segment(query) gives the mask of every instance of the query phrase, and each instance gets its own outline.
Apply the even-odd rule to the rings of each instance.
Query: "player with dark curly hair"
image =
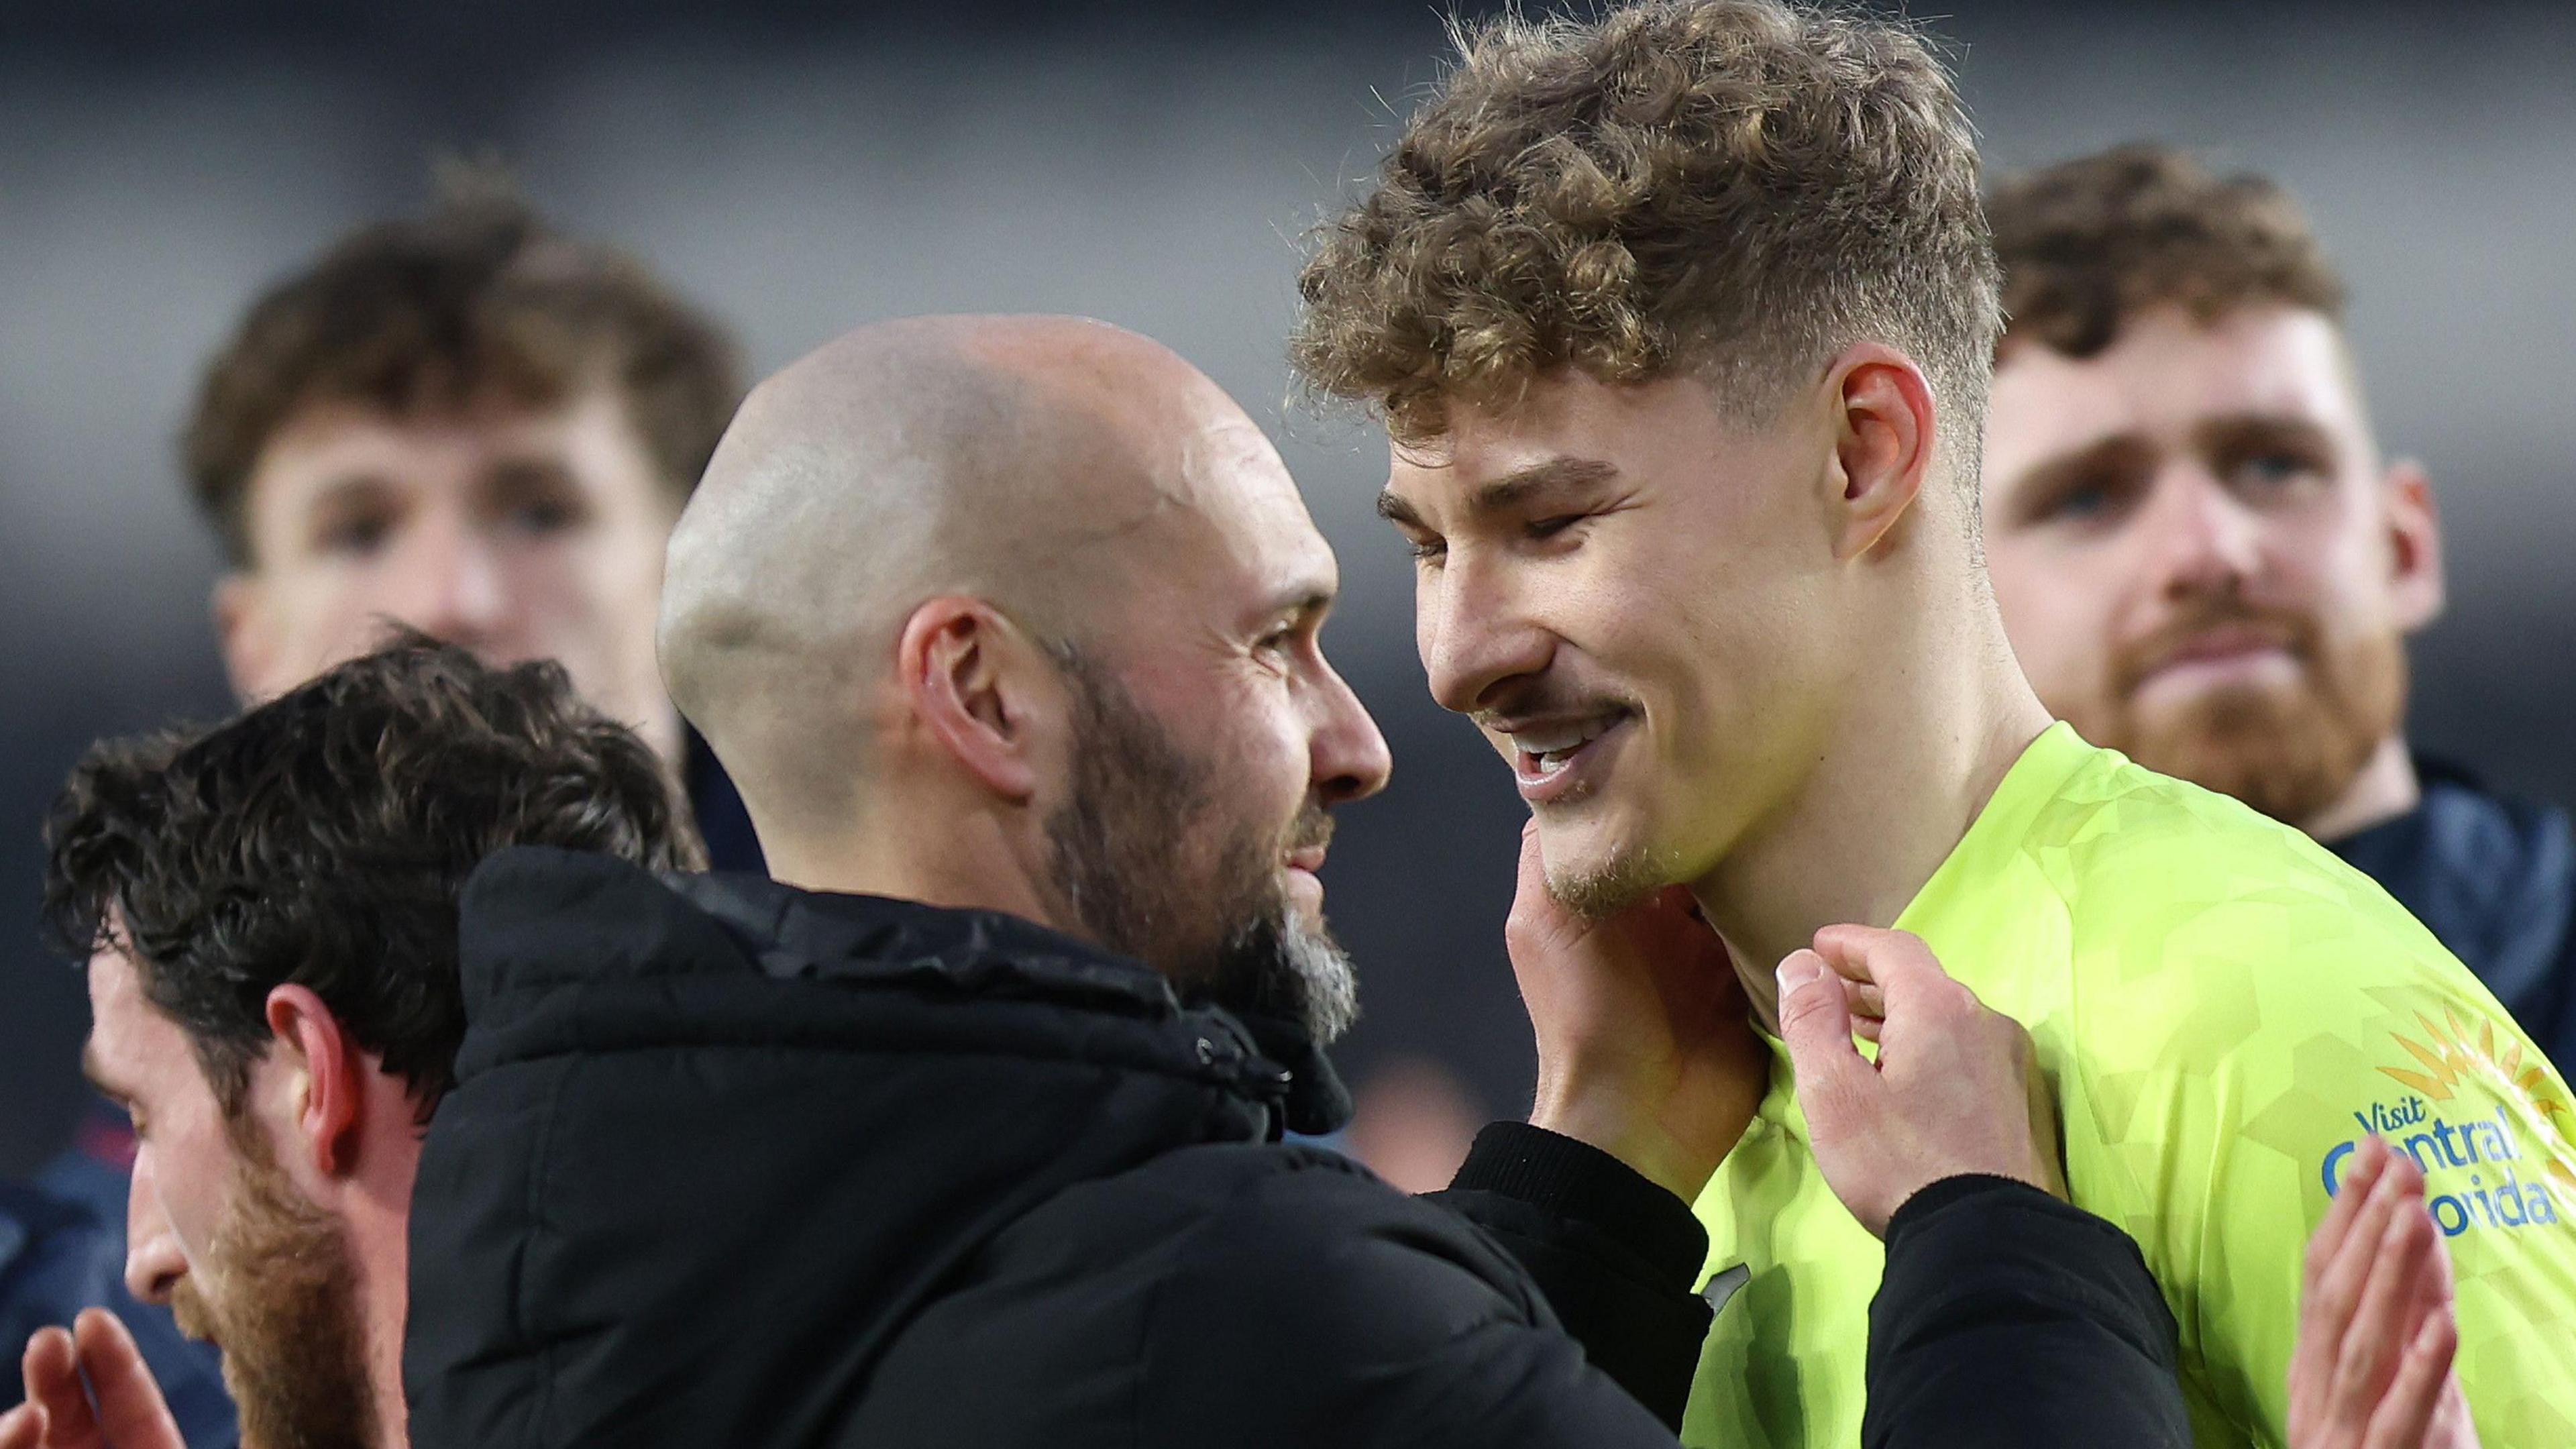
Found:
[[[704,856],[658,760],[639,737],[583,705],[555,664],[486,669],[462,649],[415,636],[338,668],[224,725],[101,743],[76,766],[48,821],[47,919],[60,947],[87,963],[94,1021],[84,1066],[97,1087],[132,1113],[137,1135],[126,1281],[137,1298],[171,1305],[184,1331],[218,1345],[246,1445],[401,1445],[404,1414],[398,1368],[409,1199],[425,1121],[451,1084],[464,1018],[457,969],[457,891],[486,854],[509,845],[554,845],[668,870],[702,866]],[[92,1310],[70,1336],[48,1329],[27,1352],[31,1407],[5,1424],[22,1433],[39,1406],[61,1442],[83,1442],[85,1372],[113,1446],[153,1445],[158,1396],[130,1392],[143,1371],[115,1317]]]
[[[2370,1132],[2396,1132],[2432,1180],[2432,1207],[2460,1269],[2459,1376],[2496,1442],[2562,1443],[2576,1410],[2563,1344],[2576,1324],[2576,1246],[2561,1218],[2576,1193],[2576,1111],[2564,1081],[2455,957],[2366,878],[2296,833],[2223,798],[2139,768],[2053,721],[2016,664],[1981,557],[1978,447],[2000,317],[1972,127],[1931,44],[1907,25],[1775,0],[1653,0],[1582,20],[1505,20],[1464,33],[1458,65],[1405,126],[1368,194],[1324,228],[1305,272],[1295,358],[1315,389],[1382,412],[1393,439],[1382,509],[1416,556],[1418,645],[1436,698],[1482,728],[1531,808],[1546,890],[1519,910],[1583,921],[1672,914],[1679,885],[1723,940],[1763,1025],[1812,1051],[1847,1037],[1843,990],[1803,948],[1836,922],[1913,930],[1991,1006],[2029,1025],[2057,1107],[2072,1198],[2136,1234],[2173,1310],[2200,1444],[2279,1444],[2296,1420],[2284,1383],[2295,1337],[2301,1245]],[[1865,1345],[1849,1330],[1880,1279],[1880,1245],[1834,1201],[1808,1133],[1841,1089],[1781,1067],[1740,1145],[1695,1082],[1705,1004],[1599,932],[1585,980],[1523,985],[1592,1005],[1590,1015],[1541,1016],[1539,1122],[1662,1165],[1667,1185],[1698,1198],[1721,1283],[1742,1280],[1713,1329],[1685,1437],[1694,1444],[1847,1445],[1882,1431],[1862,1399]],[[2075,1442],[2088,1406],[2033,1399],[2031,1442]]]

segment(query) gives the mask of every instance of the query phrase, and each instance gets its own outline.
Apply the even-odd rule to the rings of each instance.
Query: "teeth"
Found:
[[[1542,763],[1548,763],[1550,758],[1566,755],[1605,733],[1616,722],[1616,716],[1604,716],[1574,724],[1557,726],[1512,735],[1516,748],[1539,758]]]

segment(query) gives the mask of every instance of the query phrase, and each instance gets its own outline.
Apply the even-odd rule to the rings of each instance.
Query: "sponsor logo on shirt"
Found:
[[[2413,1065],[2380,1068],[2381,1074],[2411,1090],[2406,1096],[2370,1102],[2352,1114],[2363,1134],[2379,1136],[2412,1159],[2427,1178],[2428,1207],[2446,1237],[2491,1230],[2516,1231],[2560,1223],[2563,1205],[2576,1201],[2576,1176],[2564,1155],[2529,1142],[2506,1107],[2478,1114],[2457,1100],[2461,1086],[2475,1083],[2490,1099],[2521,1100],[2549,1125],[2563,1129],[2571,1113],[2536,1057],[2526,1065],[2522,1043],[2507,1038],[2500,1054],[2492,1022],[2481,1021],[2474,1036],[2455,1015],[2441,1025],[2419,1014],[2425,1040],[2391,1033]],[[2323,1158],[2321,1174],[2328,1196],[2338,1193],[2345,1162],[2360,1144],[2358,1136],[2332,1147]]]

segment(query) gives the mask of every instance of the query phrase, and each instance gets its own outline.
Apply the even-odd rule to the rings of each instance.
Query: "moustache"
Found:
[[[213,1312],[193,1283],[183,1278],[171,1287],[169,1304],[175,1324],[184,1336],[193,1340],[212,1343],[216,1341],[216,1322]]]
[[[1310,801],[1291,825],[1288,837],[1288,852],[1328,848],[1335,830],[1334,818],[1327,809]]]
[[[1553,687],[1538,682],[1467,714],[1472,723],[1490,733],[1505,733],[1504,726],[1525,721],[1583,718],[1638,712],[1635,699],[1606,691]]]
[[[2303,662],[2315,659],[2319,629],[2311,616],[2295,610],[2254,606],[2232,597],[2216,597],[2195,601],[2142,637],[2124,643],[2113,655],[2113,678],[2119,695],[2128,695],[2204,637],[2222,629],[2246,630]]]

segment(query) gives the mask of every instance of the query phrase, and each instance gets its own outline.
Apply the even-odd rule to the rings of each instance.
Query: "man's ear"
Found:
[[[303,986],[290,984],[273,988],[266,999],[266,1018],[272,1034],[272,1058],[292,1073],[286,1107],[290,1115],[282,1128],[301,1147],[318,1174],[327,1178],[343,1177],[355,1169],[367,1093],[382,1088],[375,1062],[361,1050],[315,992]]]
[[[2438,514],[2428,475],[2418,462],[2406,458],[2391,465],[2382,485],[2390,543],[2391,610],[2400,631],[2412,634],[2439,616],[2447,599]]]
[[[233,693],[239,702],[255,702],[275,668],[276,645],[265,609],[259,577],[245,569],[228,570],[213,587],[210,604],[219,647]]]
[[[1932,391],[1919,368],[1901,352],[1882,344],[1862,343],[1844,352],[1827,373],[1828,404],[1835,433],[1835,452],[1830,478],[1835,494],[1826,501],[1833,524],[1834,556],[1841,561],[1859,557],[1884,541],[1916,501],[1933,462],[1936,420]]]
[[[1040,714],[1048,705],[1040,681],[1054,675],[1043,651],[1011,621],[980,599],[945,595],[922,603],[906,620],[897,648],[898,680],[916,723],[974,779],[1015,805],[1033,798],[1043,773],[1038,755]]]

